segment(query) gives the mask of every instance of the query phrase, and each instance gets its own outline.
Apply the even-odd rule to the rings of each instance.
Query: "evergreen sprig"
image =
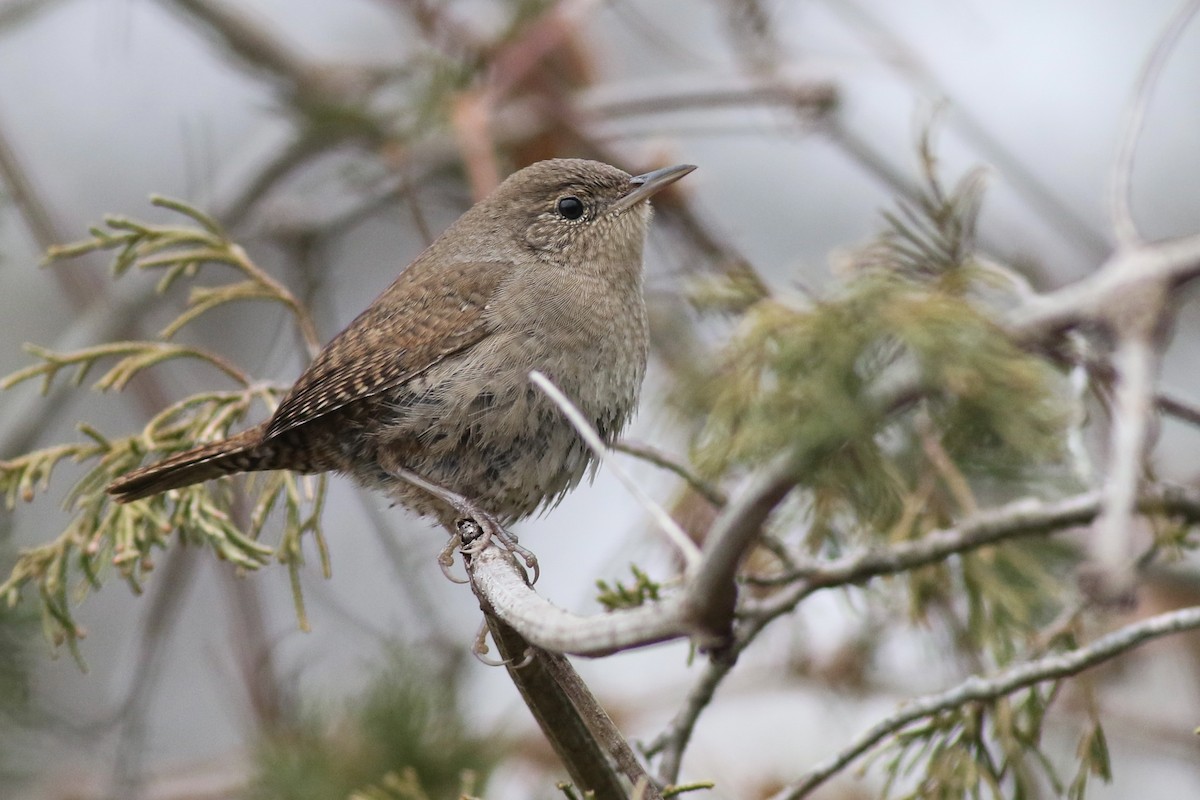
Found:
[[[90,227],[91,238],[70,244],[50,247],[44,262],[51,263],[98,251],[116,251],[112,268],[114,276],[118,277],[133,269],[162,271],[156,290],[161,294],[182,278],[194,278],[204,265],[228,266],[242,275],[246,280],[213,287],[193,288],[186,310],[163,330],[161,337],[168,340],[186,325],[213,309],[230,302],[246,300],[268,300],[280,303],[289,310],[310,349],[319,348],[320,341],[308,310],[287,288],[257,266],[241,246],[229,238],[217,221],[203,212],[181,201],[152,195],[151,204],[181,214],[193,224],[177,225],[153,225],[121,216],[108,216],[103,226]]]
[[[898,733],[892,746],[881,753],[887,778],[882,795],[900,800],[953,800],[966,797],[1006,800],[1015,797],[1036,797],[1042,784],[1050,784],[1055,795],[1082,800],[1089,776],[1109,777],[1110,763],[1103,729],[1094,717],[1079,738],[1077,771],[1069,786],[1064,784],[1059,769],[1044,748],[1042,736],[1048,710],[1061,690],[1062,682],[1051,682],[985,703],[972,703],[935,715]],[[908,783],[902,795],[893,792]]]
[[[662,586],[650,578],[647,573],[632,563],[630,567],[633,578],[632,584],[627,585],[616,579],[611,584],[603,579],[597,579],[596,584],[598,591],[597,600],[607,610],[611,611],[616,609],[637,607],[646,603],[659,600]]]
[[[180,201],[153,197],[153,204],[186,217],[184,225],[152,225],[122,217],[109,217],[87,240],[49,250],[48,262],[97,251],[115,251],[112,270],[117,277],[134,268],[163,271],[157,288],[161,293],[182,279],[193,280],[206,263],[231,267],[241,278],[218,285],[194,287],[183,311],[160,332],[160,340],[111,342],[62,353],[31,345],[26,347],[39,361],[0,380],[0,391],[40,378],[43,394],[66,372],[76,388],[104,363],[108,367],[91,387],[98,391],[122,392],[135,376],[178,359],[198,360],[217,369],[237,385],[234,391],[196,393],[174,402],[130,436],[108,437],[90,424],[79,424],[82,441],[45,447],[0,462],[0,493],[7,509],[36,498],[67,463],[83,467],[65,494],[64,507],[72,516],[65,530],[50,542],[18,553],[9,576],[0,585],[0,601],[14,607],[27,587],[37,590],[45,634],[54,644],[66,644],[78,659],[78,640],[84,635],[71,610],[89,591],[100,587],[111,569],[138,593],[154,565],[154,553],[177,543],[205,547],[239,569],[256,569],[276,559],[288,565],[300,626],[307,627],[298,572],[305,562],[302,543],[307,535],[315,539],[324,573],[329,574],[329,559],[320,526],[325,480],[305,481],[289,473],[274,473],[255,485],[245,530],[234,518],[232,497],[227,480],[187,487],[124,505],[113,502],[104,489],[116,478],[146,462],[229,436],[257,402],[270,411],[280,400],[281,388],[257,382],[232,360],[203,348],[167,341],[192,321],[227,303],[254,299],[281,303],[290,310],[301,335],[314,349],[319,341],[310,316],[292,293],[253,263],[210,216]],[[275,510],[282,521],[279,543],[274,548],[258,540]]]

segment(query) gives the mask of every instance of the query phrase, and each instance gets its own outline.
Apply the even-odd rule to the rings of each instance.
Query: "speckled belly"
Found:
[[[474,501],[506,525],[556,503],[586,475],[594,457],[556,406],[538,389],[528,382],[526,365],[488,370],[462,362],[447,364],[379,399],[352,436],[344,437],[347,472],[366,487],[382,490],[418,513],[436,516],[443,525],[454,521],[456,513],[439,500],[388,473],[389,465],[398,465]],[[607,439],[616,435],[627,421],[637,396],[624,398],[600,397],[590,382],[571,373],[556,380]]]

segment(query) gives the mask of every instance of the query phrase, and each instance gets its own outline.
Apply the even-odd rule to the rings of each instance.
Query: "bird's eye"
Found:
[[[572,196],[567,196],[559,199],[556,206],[558,213],[564,218],[568,220],[577,220],[584,214],[584,204],[578,197]]]

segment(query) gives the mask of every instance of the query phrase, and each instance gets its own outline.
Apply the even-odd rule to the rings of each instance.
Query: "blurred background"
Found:
[[[646,261],[656,352],[632,437],[681,454],[688,441],[662,400],[692,341],[685,291],[695,278],[750,266],[780,290],[820,292],[835,279],[840,254],[880,229],[880,212],[918,182],[918,135],[932,127],[939,170],[951,179],[980,164],[990,169],[979,239],[986,252],[1021,269],[1038,289],[1058,286],[1094,271],[1112,246],[1105,206],[1110,167],[1133,84],[1176,4],[1088,0],[988,3],[972,0],[461,0],[2,0],[0,25],[0,374],[28,365],[24,341],[58,350],[153,334],[179,311],[185,288],[154,298],[154,276],[132,274],[111,282],[101,257],[38,270],[45,246],[79,239],[108,213],[164,221],[149,194],[179,197],[217,216],[257,262],[312,304],[325,340],[349,321],[440,231],[499,178],[530,162],[553,156],[597,157],[635,173],[678,161],[700,165],[660,206]],[[469,589],[447,582],[435,564],[443,533],[334,479],[325,516],[333,579],[313,565],[303,576],[312,633],[298,631],[285,569],[240,577],[206,553],[181,548],[163,553],[143,597],[116,580],[79,607],[86,672],[40,639],[32,612],[0,637],[0,682],[12,707],[0,725],[0,799],[330,797],[378,778],[366,741],[385,729],[410,743],[397,764],[445,762],[422,773],[432,797],[455,796],[460,767],[475,768],[489,799],[550,797],[561,772],[504,672],[468,655],[481,615]],[[881,630],[883,658],[855,658],[866,626],[840,597],[817,597],[746,659],[701,723],[682,777],[717,780],[716,798],[757,798],[829,753],[908,696],[952,682],[935,668],[937,641]],[[1200,640],[1180,638],[1154,646],[1101,673],[1116,779],[1090,797],[1200,797]],[[667,575],[672,566],[638,506],[603,469],[595,483],[517,531],[542,562],[541,592],[565,608],[596,612],[595,580],[627,577],[630,562]],[[1133,176],[1134,214],[1151,238],[1200,230],[1200,26],[1191,27],[1171,57],[1153,94]],[[112,435],[131,433],[174,398],[220,384],[215,372],[170,368],[118,395],[23,385],[0,396],[0,458],[74,437],[81,418]],[[668,721],[696,671],[682,643],[578,665],[627,735],[650,739]],[[303,367],[302,349],[282,310],[246,302],[221,309],[183,337],[233,355],[254,375],[290,383]],[[0,562],[61,532],[69,467],[44,495],[0,518]],[[1166,386],[1198,395],[1197,312],[1184,309],[1166,363]],[[1183,483],[1197,479],[1195,430],[1166,421],[1154,455],[1158,473]],[[319,784],[307,773],[327,741],[347,757],[345,784]],[[680,490],[674,478],[638,461],[626,465],[665,504]],[[1159,587],[1149,606],[1194,602],[1198,584]],[[833,784],[822,797],[874,797],[871,779]],[[1057,724],[1066,749],[1077,720],[1068,710]],[[302,790],[262,777],[271,764]]]

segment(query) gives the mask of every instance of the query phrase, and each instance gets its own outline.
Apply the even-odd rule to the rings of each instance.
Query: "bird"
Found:
[[[340,473],[449,528],[462,520],[464,501],[506,526],[554,505],[595,468],[595,457],[555,405],[528,378],[538,369],[570,397],[606,442],[614,441],[634,413],[647,364],[649,338],[643,288],[643,252],[652,214],[649,198],[696,168],[685,163],[634,176],[614,166],[585,159],[550,159],[516,171],[445,230],[369,306],[321,350],[266,421],[223,440],[199,446],[120,476],[105,491],[122,504],[230,474],[269,470]]]

